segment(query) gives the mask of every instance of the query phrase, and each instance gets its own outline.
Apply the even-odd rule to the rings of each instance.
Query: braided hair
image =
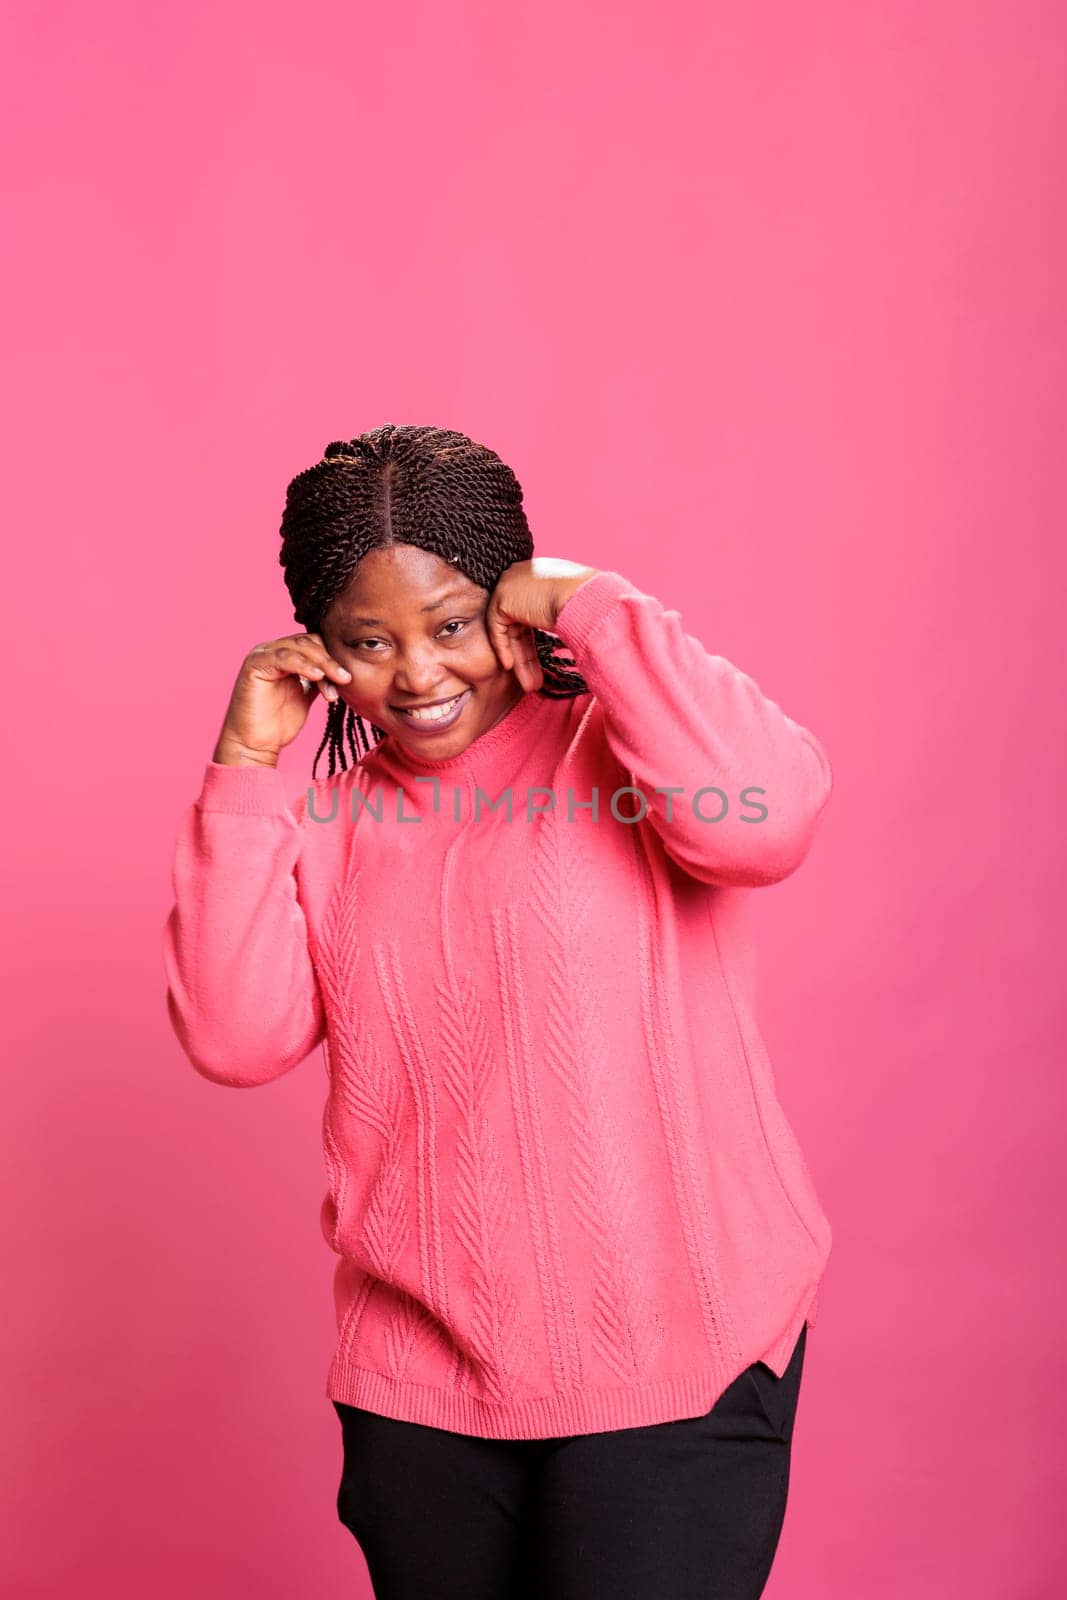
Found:
[[[490,593],[507,566],[533,557],[533,541],[522,503],[522,489],[513,472],[494,451],[453,430],[387,423],[352,440],[328,443],[321,461],[298,474],[288,485],[281,527],[280,561],[297,622],[308,632],[319,632],[330,607],[369,550],[396,544],[412,545],[436,555],[465,574],[471,582]],[[312,764],[313,780],[322,749],[329,747],[329,776],[347,769],[346,740],[354,763],[373,748],[362,719],[340,697],[328,703],[326,729]],[[556,657],[562,641],[537,627],[532,630],[544,680],[537,693],[549,698],[569,698],[590,692],[572,657]],[[387,733],[371,722],[375,746]]]

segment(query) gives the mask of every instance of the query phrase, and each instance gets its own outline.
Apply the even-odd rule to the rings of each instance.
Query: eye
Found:
[[[441,627],[440,634],[447,639],[458,637],[458,632],[470,626],[471,619],[453,619]],[[366,639],[346,641],[346,648],[355,651],[362,650],[367,653],[381,653],[376,650],[371,650],[367,648],[384,642],[374,638],[366,638]],[[455,629],[455,632],[446,632],[445,629]]]

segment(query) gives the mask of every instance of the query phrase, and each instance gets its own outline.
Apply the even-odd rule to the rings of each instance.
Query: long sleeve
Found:
[[[310,955],[305,917],[297,895],[295,868],[303,843],[302,825],[286,801],[278,769],[227,766],[213,761],[207,765],[200,794],[181,820],[173,858],[174,904],[163,928],[163,959],[167,982],[167,1009],[174,1031],[196,1070],[209,1080],[235,1087],[250,1087],[275,1079],[303,1060],[324,1036],[323,1008]]]
[[[806,856],[833,783],[829,758],[814,735],[787,716],[752,679],[724,657],[711,654],[683,629],[681,617],[614,571],[602,571],[575,590],[558,613],[555,631],[572,652],[577,666],[603,710],[606,740],[647,801],[647,817],[670,857],[693,877],[710,884],[753,887],[775,883],[792,873]]]

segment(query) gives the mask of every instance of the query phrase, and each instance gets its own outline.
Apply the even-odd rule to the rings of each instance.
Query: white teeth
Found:
[[[440,706],[418,710],[404,710],[403,714],[414,720],[423,721],[430,721],[439,720],[451,714],[461,696],[457,696]]]

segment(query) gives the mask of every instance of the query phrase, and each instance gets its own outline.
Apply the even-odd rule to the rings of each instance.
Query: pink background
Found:
[[[788,1515],[768,1595],[796,1600],[1038,1600],[1064,1587],[1062,1172],[1063,747],[1064,11],[1049,3],[574,6],[208,6],[13,4],[4,12],[6,205],[16,241],[6,281],[8,700],[6,1007],[4,1421],[0,1587],[7,1597],[338,1597],[369,1593],[360,1550],[335,1517],[341,1433],[323,1388],[333,1337],[329,1252],[320,1235],[322,1057],[253,1094],[225,1091],[197,1076],[168,1029],[160,952],[174,834],[212,750],[238,666],[252,644],[295,628],[276,557],[284,486],[326,443],[390,420],[456,427],[497,448],[522,480],[538,551],[616,569],[682,612],[690,632],[740,665],[827,745],[837,783],[819,842],[797,876],[759,895],[765,1029],[780,1088],[836,1235],[801,1393]],[[283,763],[294,794],[304,786],[321,730],[318,714]]]

